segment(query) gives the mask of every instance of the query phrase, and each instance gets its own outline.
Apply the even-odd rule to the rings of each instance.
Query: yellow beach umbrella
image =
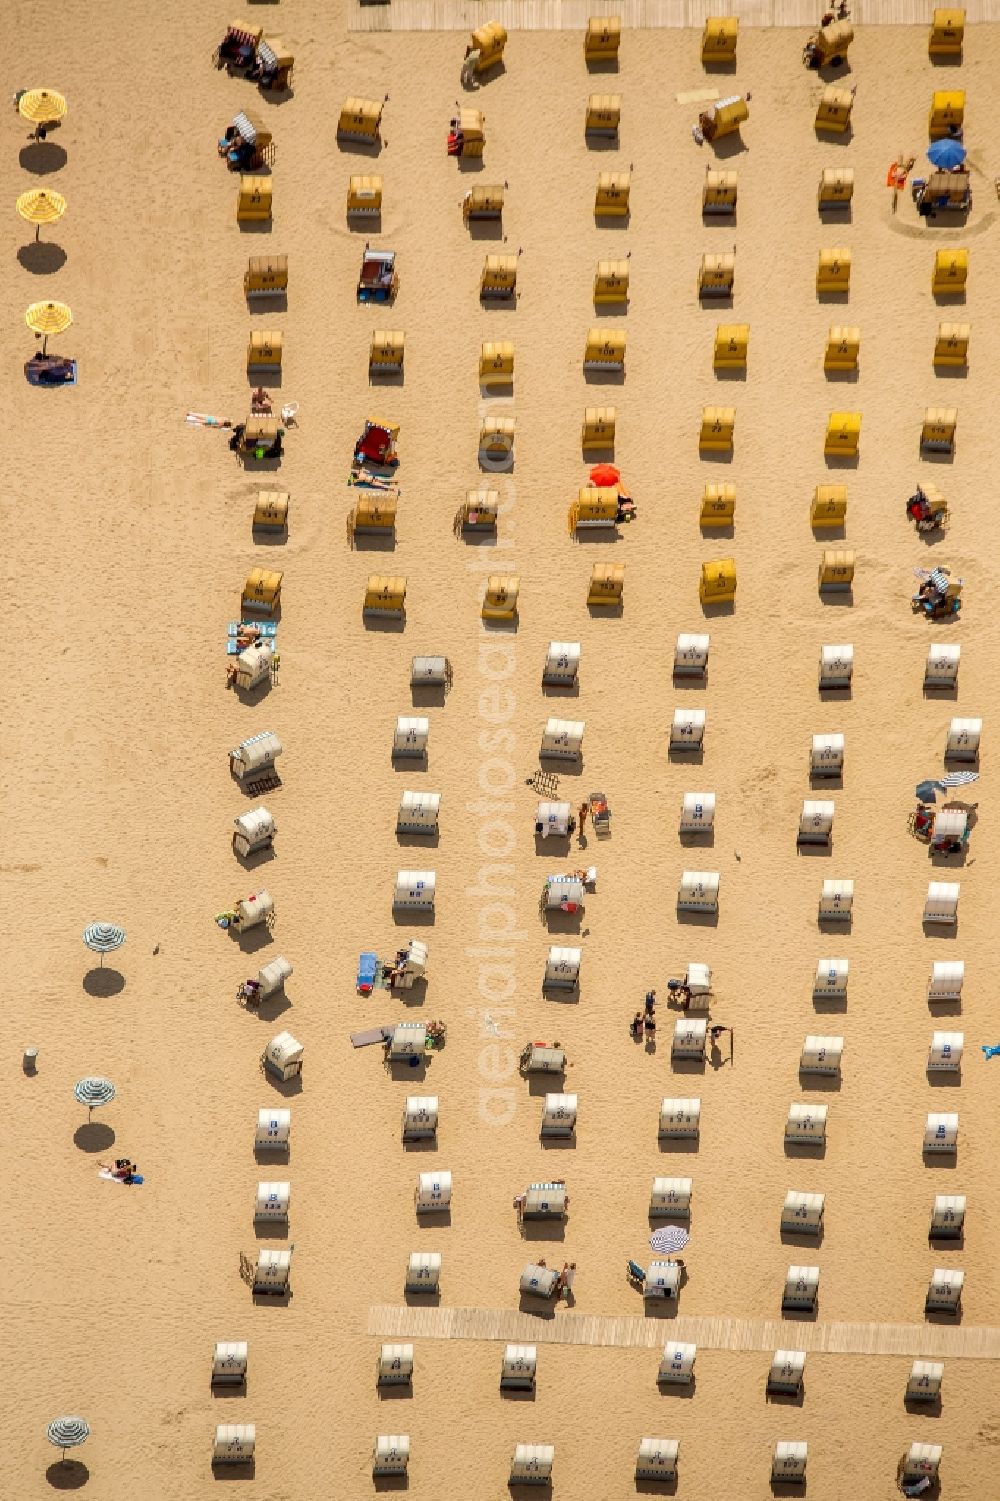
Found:
[[[16,201],[17,211],[22,218],[36,225],[36,241],[39,237],[41,224],[57,222],[65,212],[67,206],[65,198],[57,192],[43,189],[31,189],[20,195]]]
[[[57,92],[46,89],[32,89],[23,93],[18,100],[18,109],[22,117],[35,124],[43,124],[63,119],[67,111],[67,104],[65,98]]]
[[[73,320],[71,309],[66,304],[50,301],[32,303],[25,312],[25,324],[38,336],[44,337],[42,354],[46,353],[48,336],[62,332],[72,324]]]

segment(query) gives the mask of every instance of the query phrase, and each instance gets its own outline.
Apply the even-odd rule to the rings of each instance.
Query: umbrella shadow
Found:
[[[73,1135],[74,1144],[81,1150],[90,1153],[109,1150],[115,1140],[115,1132],[109,1125],[98,1122],[89,1122],[80,1126]]]
[[[50,242],[34,241],[18,249],[17,258],[23,268],[33,274],[40,275],[49,275],[61,269],[67,260],[67,252],[60,246]]]
[[[59,1490],[74,1490],[86,1485],[90,1477],[89,1468],[80,1460],[63,1460],[52,1463],[46,1470],[46,1480],[50,1487]]]
[[[40,175],[45,175],[59,170],[66,165],[68,159],[66,150],[58,144],[50,142],[32,142],[22,148],[19,154],[19,163],[22,169]]]
[[[125,983],[124,976],[118,971],[112,968],[99,966],[88,971],[83,980],[83,989],[91,996],[107,998],[120,993],[124,989]]]

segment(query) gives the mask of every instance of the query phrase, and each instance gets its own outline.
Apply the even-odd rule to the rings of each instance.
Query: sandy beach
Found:
[[[1000,26],[970,26],[960,66],[929,61],[926,26],[858,26],[844,83],[858,87],[849,137],[817,137],[812,124],[824,81],[801,66],[802,30],[742,28],[735,74],[705,74],[695,29],[625,32],[617,74],[588,74],[579,31],[511,32],[503,70],[475,93],[487,131],[482,170],[465,170],[444,149],[466,38],[460,31],[359,35],[344,7],[299,0],[251,9],[296,55],[292,92],[270,99],[211,64],[228,12],[186,0],[163,10],[65,0],[56,14],[13,0],[9,86],[59,88],[70,112],[40,146],[8,106],[3,159],[5,280],[0,299],[11,450],[2,482],[6,611],[14,668],[6,689],[3,885],[11,935],[5,1089],[12,1124],[7,1426],[9,1495],[38,1498],[63,1485],[44,1427],[56,1414],[80,1412],[93,1428],[72,1481],[103,1501],[209,1497],[215,1424],[256,1423],[256,1470],[234,1488],[252,1501],[369,1496],[375,1434],[409,1433],[413,1497],[503,1499],[516,1442],[555,1444],[555,1496],[631,1498],[640,1437],[680,1439],[678,1496],[768,1499],[774,1442],[807,1440],[809,1501],[894,1497],[896,1464],[911,1441],[942,1443],[941,1492],[951,1501],[988,1497],[1000,1433],[993,1359],[947,1355],[941,1408],[921,1415],[902,1400],[912,1358],[996,1322],[996,1078],[979,1048],[1000,1041],[992,1002],[1000,848],[992,796],[998,668],[993,450],[1000,281],[992,115]],[[403,1275],[412,1250],[442,1252],[441,1309],[519,1311],[518,1274],[529,1259],[577,1262],[574,1300],[537,1319],[538,1389],[530,1401],[497,1390],[505,1338],[417,1337],[412,1395],[379,1395],[374,1364],[383,1339],[407,1338]],[[893,213],[885,169],[900,154],[924,163],[931,92],[964,88],[973,201],[968,220],[920,220],[906,190]],[[966,857],[934,860],[907,830],[917,782],[940,775],[952,716],[985,719],[978,816]],[[285,338],[280,400],[300,403],[279,471],[242,468],[221,434],[185,425],[188,410],[246,419],[248,334],[272,326]],[[537,748],[550,715],[586,722],[582,767],[554,769],[573,804],[600,787],[613,807],[611,839],[535,846]],[[252,704],[225,690],[225,638],[248,570],[283,570],[279,682]],[[675,1317],[647,1305],[623,1277],[626,1258],[649,1261],[649,1187],[657,1174],[693,1177],[688,1273]],[[372,415],[398,423],[400,499],[393,551],[346,545],[352,443]],[[616,461],[639,511],[632,525],[572,541],[565,514],[588,476],[579,436],[585,406],[617,407]],[[271,233],[241,232],[217,137],[240,108],[265,116],[276,143]],[[666,981],[694,961],[713,968],[711,1020],[734,1028],[733,1065],[671,1068]],[[516,1072],[525,1041],[556,1038],[566,1048],[580,1119],[570,1146],[539,1142],[542,1083]],[[21,377],[33,344],[23,309],[43,297],[68,302],[75,323],[50,346],[80,363],[76,388],[38,391]],[[385,1072],[378,1047],[352,1049],[350,1032],[410,1017],[445,1021],[448,1044],[409,1079]],[[430,946],[426,991],[356,995],[358,953],[387,954],[413,934]],[[229,749],[263,729],[282,738],[281,789],[253,800],[229,777]],[[710,88],[753,95],[739,139],[698,147],[689,133],[699,107],[676,96]],[[791,1263],[821,1266],[818,1315],[759,1348]],[[821,1348],[824,1327],[924,1325],[927,1350],[852,1355]],[[257,1303],[239,1277],[240,1252],[295,1243],[288,1306]],[[957,623],[928,623],[911,613],[912,569],[942,564],[966,581]],[[566,1177],[571,1215],[553,1234],[519,1232],[511,1197],[548,1177]],[[599,875],[579,923],[539,920],[545,876],[592,863]],[[274,937],[242,947],[212,918],[264,884],[276,900]],[[241,281],[250,254],[289,255],[288,308],[248,310]],[[390,310],[354,300],[365,237],[396,252],[400,291]],[[451,522],[467,491],[489,482],[504,503],[496,546],[456,539]],[[230,848],[232,820],[262,800],[279,826],[273,859],[243,869]],[[336,143],[342,100],[388,95],[378,157]],[[285,1098],[259,1069],[264,1044],[285,1027],[306,1047],[301,1090]],[[659,1346],[701,1320],[694,1392],[656,1387]],[[476,462],[480,422],[495,406],[516,419],[514,469],[493,479]],[[612,324],[628,334],[624,382],[585,379],[587,329]],[[361,616],[371,573],[407,577],[405,628],[374,629]],[[295,966],[285,1001],[248,1012],[234,1000],[238,984],[279,953]],[[496,570],[521,576],[517,631],[486,631],[479,616],[486,575]],[[770,1348],[798,1348],[811,1339],[801,1403],[765,1401]],[[663,1149],[656,1129],[663,1096],[702,1099],[697,1150]],[[689,867],[721,874],[718,922],[678,920],[676,887]],[[279,1102],[293,1111],[288,1170],[254,1159],[257,1109]],[[786,1154],[784,1118],[798,1100],[829,1105],[825,1153]],[[393,918],[396,869],[436,871],[434,923]],[[396,839],[402,790],[442,793],[439,841]],[[512,398],[484,397],[477,378],[481,342],[509,338],[517,351]],[[404,382],[371,388],[367,353],[374,328],[406,332]],[[39,184],[64,193],[69,210],[34,246],[13,200]],[[375,171],[385,183],[379,234],[345,222],[347,178]],[[437,1148],[403,1148],[399,1119],[408,1092],[439,1096]],[[800,1081],[798,1055],[807,1033],[845,1037],[840,1081]],[[598,260],[631,256],[628,314],[595,312],[591,293]],[[212,1395],[214,1342],[246,1339],[251,1351],[246,1395]],[[736,558],[736,608],[707,617],[697,595],[702,561]],[[516,306],[479,302],[483,257],[521,249]],[[904,511],[916,483],[930,480],[951,503],[948,533],[919,537]],[[414,707],[409,665],[416,654],[447,655],[455,682],[444,701]],[[545,954],[561,940],[584,949],[579,996],[542,995]],[[858,464],[833,470],[822,455],[828,413],[863,413]],[[821,1241],[779,1233],[787,1189],[826,1194]],[[257,1180],[292,1183],[288,1238],[254,1233]],[[721,379],[711,365],[716,324],[750,324],[746,379]],[[582,129],[588,94],[614,90],[623,96],[619,144],[596,147]],[[412,1190],[430,1165],[454,1174],[451,1218],[417,1223]],[[250,529],[258,489],[290,492],[288,540],[264,547]],[[967,298],[939,305],[930,293],[934,252],[969,248]],[[700,256],[736,249],[733,305],[698,304]],[[462,225],[464,191],[506,182],[502,237]],[[581,643],[579,691],[570,697],[541,690],[549,641]],[[717,793],[714,841],[692,848],[676,832],[683,793]],[[935,1266],[966,1271],[961,1318],[927,1319],[924,1294]],[[848,302],[816,299],[818,250],[844,244],[854,257]],[[800,805],[813,796],[836,801],[832,850],[797,851]],[[807,775],[812,734],[846,735],[843,782],[817,791]],[[716,164],[739,171],[736,219],[702,219],[702,178]],[[855,880],[854,922],[840,934],[817,926],[819,889],[828,878]],[[822,169],[850,165],[856,182],[850,217],[820,219],[815,194]],[[929,1244],[930,1205],[941,1192],[969,1196],[964,1243]],[[597,173],[632,170],[631,219],[594,223]],[[844,535],[825,541],[808,524],[815,486],[848,484]],[[698,455],[702,407],[736,406],[732,461]],[[712,634],[705,684],[672,680],[674,641],[681,631]],[[972,323],[968,370],[945,374],[931,360],[939,321]],[[817,692],[820,647],[854,644],[853,691],[837,698]],[[429,715],[427,767],[390,759],[396,715]],[[961,881],[958,926],[928,931],[920,920],[929,880]],[[708,712],[703,755],[668,758],[670,719],[685,705]],[[122,924],[128,939],[97,980],[79,934],[96,919]],[[830,325],[861,327],[857,379],[823,374]],[[853,594],[819,595],[816,571],[824,546],[856,551]],[[930,641],[962,644],[957,691],[921,691]],[[955,455],[920,456],[923,409],[958,407]],[[930,1162],[920,1150],[928,1111],[960,1112],[958,1155]],[[626,564],[620,615],[587,610],[591,565]],[[704,485],[737,485],[732,536],[698,527]],[[829,954],[851,961],[847,1004],[813,1002],[814,967]],[[961,1005],[927,1006],[932,962],[965,960]],[[933,1030],[965,1032],[962,1074],[925,1073]],[[112,1078],[119,1096],[88,1126],[72,1086],[89,1072]],[[656,1047],[632,1041],[627,1024],[651,986],[660,993]],[[96,1176],[109,1153],[137,1161],[146,1182],[124,1192]]]

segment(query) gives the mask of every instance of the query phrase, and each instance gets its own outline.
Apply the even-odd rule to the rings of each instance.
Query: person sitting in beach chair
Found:
[[[915,612],[923,611],[928,618],[934,620],[951,617],[958,614],[961,608],[961,598],[962,580],[952,578],[948,569],[942,567],[930,571],[920,569],[914,570],[916,576],[922,580],[917,594],[911,596],[911,606]]]
[[[948,516],[947,504],[940,495],[933,501],[919,484],[915,491],[906,502],[907,514],[914,522],[918,531],[929,531],[944,526]]]
[[[398,465],[398,458],[395,447],[395,439],[398,433],[398,428],[367,419],[363,431],[355,445],[355,464],[371,463],[387,467]]]
[[[249,67],[252,63],[263,33],[261,28],[253,28],[241,22],[231,22],[224,37],[215,52],[215,61],[218,68],[228,67],[232,70]]]

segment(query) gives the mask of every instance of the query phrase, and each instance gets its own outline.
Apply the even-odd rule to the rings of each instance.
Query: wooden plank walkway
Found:
[[[387,4],[361,4],[359,0],[350,0],[349,30],[363,32],[425,31],[471,31],[488,19],[500,21],[508,30],[552,30],[585,33],[588,17],[598,12],[592,0],[392,0]],[[671,28],[692,28],[700,31],[708,15],[721,13],[713,0],[618,0],[605,9],[622,18],[623,30]],[[818,14],[817,0],[728,0],[724,12],[738,16],[742,27],[793,27],[814,31]],[[928,29],[934,0],[853,0],[851,21],[856,28],[868,25],[920,25]],[[964,0],[968,24],[1000,20],[1000,0]]]
[[[780,1348],[794,1348],[817,1353],[987,1360],[1000,1358],[1000,1328],[936,1324],[821,1323],[793,1320],[763,1320],[694,1316],[635,1318],[584,1316],[561,1310],[553,1317],[532,1315],[514,1310],[461,1307],[422,1308],[398,1305],[376,1305],[369,1309],[368,1334],[393,1339],[451,1339],[486,1342],[543,1343],[614,1347],[659,1348],[669,1338],[691,1342],[706,1349],[769,1353]]]

